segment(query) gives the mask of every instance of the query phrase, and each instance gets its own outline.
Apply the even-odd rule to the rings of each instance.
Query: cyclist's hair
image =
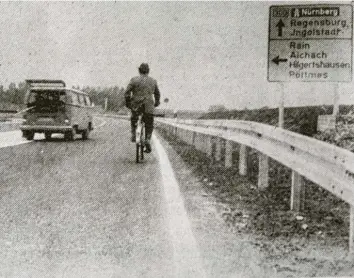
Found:
[[[142,63],[139,67],[139,73],[142,74],[148,74],[149,72],[149,65],[146,63]]]

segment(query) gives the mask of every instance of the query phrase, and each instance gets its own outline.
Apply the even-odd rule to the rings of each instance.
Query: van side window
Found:
[[[71,94],[72,98],[72,104],[75,105],[79,105],[79,101],[78,96],[76,93],[73,93]]]
[[[35,93],[31,91],[26,97],[27,97],[27,102],[29,106],[31,106],[35,103],[36,99],[36,95]]]
[[[65,92],[61,92],[60,95],[60,99],[59,100],[64,103],[66,102],[66,93]]]
[[[81,94],[79,94],[78,97],[79,97],[79,101],[80,105],[85,105],[85,100],[83,95]]]
[[[91,102],[89,96],[85,96],[86,105],[89,106],[91,106]]]

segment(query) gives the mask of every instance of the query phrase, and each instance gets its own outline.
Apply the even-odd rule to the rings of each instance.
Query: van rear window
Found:
[[[85,96],[85,102],[87,106],[91,106],[91,102],[89,96]]]
[[[29,94],[27,101],[27,107],[33,107],[32,111],[33,110],[37,112],[58,112],[64,107],[65,107],[66,96],[65,91],[51,90],[39,90],[37,91],[31,91]]]

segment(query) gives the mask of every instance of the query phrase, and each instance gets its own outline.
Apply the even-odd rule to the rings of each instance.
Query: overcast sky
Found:
[[[29,78],[61,78],[69,85],[116,86],[126,86],[130,78],[137,74],[137,68],[141,62],[149,62],[152,76],[157,79],[163,98],[170,98],[170,108],[205,109],[214,104],[223,104],[229,108],[253,108],[265,106],[275,107],[278,103],[279,84],[267,82],[268,28],[268,18],[269,6],[276,2],[101,2],[0,2],[0,80],[6,87],[11,82],[19,82]],[[286,96],[285,101],[286,106],[325,104],[332,103],[333,83],[285,83]],[[353,102],[353,83],[342,83],[339,88],[341,93],[341,103]]]

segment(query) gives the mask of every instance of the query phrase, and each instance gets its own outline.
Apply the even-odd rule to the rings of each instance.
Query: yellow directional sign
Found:
[[[311,81],[314,82],[350,82],[352,79],[352,53],[353,49],[352,36],[353,29],[352,24],[352,6],[343,4],[325,4],[321,5],[293,5],[271,6],[269,17],[268,68],[268,81],[281,82]]]

